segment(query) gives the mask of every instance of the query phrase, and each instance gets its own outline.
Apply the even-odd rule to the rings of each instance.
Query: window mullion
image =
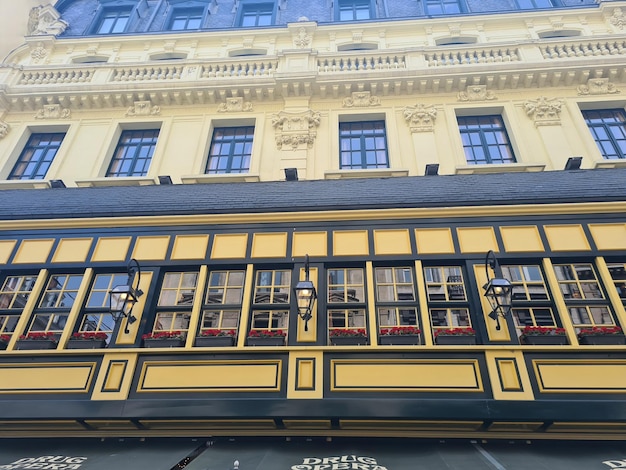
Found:
[[[378,346],[378,336],[376,327],[377,323],[377,310],[375,300],[374,270],[372,261],[366,261],[365,277],[366,299],[367,325],[366,323],[370,338],[370,345],[374,346]]]
[[[569,313],[568,307],[562,294],[552,261],[548,258],[544,258],[542,261],[544,273],[546,277],[546,281],[552,294],[552,298],[563,327],[566,331],[569,342],[572,345],[578,345],[577,334]]]
[[[617,318],[617,322],[622,328],[626,327],[626,309],[615,287],[614,281],[610,273],[604,257],[597,257],[595,260],[600,280],[605,287],[605,291],[609,301]]]
[[[207,277],[208,269],[206,265],[202,265],[200,268],[196,285],[196,293],[193,304],[190,317],[188,333],[186,339],[185,348],[190,348],[193,346],[195,338],[199,330],[198,326],[200,319],[202,308],[206,294],[207,284]]]

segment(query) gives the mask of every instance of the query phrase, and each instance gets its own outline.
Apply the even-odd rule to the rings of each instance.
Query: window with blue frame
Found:
[[[204,15],[204,8],[200,7],[195,7],[193,8],[176,8],[170,17],[168,29],[173,31],[196,30],[201,28],[202,22]]]
[[[340,148],[340,169],[364,169],[387,168],[389,167],[386,136],[385,121],[365,121],[363,122],[343,122],[339,124]]]
[[[156,145],[159,133],[159,129],[153,130],[129,130],[123,131],[106,175],[108,177],[121,177],[146,176]]]
[[[371,4],[370,0],[337,0],[337,20],[342,21],[346,21],[367,20],[373,17]]]
[[[457,117],[460,132],[467,163],[476,165],[487,164],[496,164],[515,163],[516,161],[513,151],[502,117],[498,115],[490,115],[488,116],[461,116]]]
[[[239,173],[246,173],[249,171],[254,131],[254,126],[245,126],[241,127],[237,127],[215,128],[209,152],[206,170],[206,174]]]
[[[108,8],[102,11],[95,28],[94,29],[94,34],[115,34],[124,33],[129,25],[132,12],[132,6],[125,7],[116,9]]]
[[[65,133],[36,133],[31,135],[17,162],[11,171],[8,179],[13,180],[36,179],[43,179],[59,149],[65,135]]]
[[[551,8],[556,6],[560,6],[560,2],[557,0],[516,0],[517,5],[519,9],[528,9],[547,8]]]
[[[626,112],[622,109],[611,109],[607,110],[588,110],[582,112],[584,118],[602,155],[606,159],[622,159],[626,158]]]
[[[242,27],[268,26],[273,24],[274,8],[274,3],[241,3],[241,6],[238,24]]]
[[[439,15],[456,14],[466,12],[467,10],[464,0],[425,0],[425,6],[426,14],[431,15]]]

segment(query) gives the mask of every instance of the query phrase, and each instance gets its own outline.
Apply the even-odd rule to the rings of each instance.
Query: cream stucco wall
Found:
[[[461,17],[454,26],[446,19],[412,20],[359,24],[357,29],[306,22],[255,31],[254,37],[242,37],[241,32],[156,34],[138,36],[58,39],[46,35],[19,39],[18,20],[7,28],[13,45],[23,42],[5,61],[17,65],[1,68],[0,119],[9,128],[0,142],[0,179],[6,178],[31,132],[63,131],[68,134],[45,179],[61,179],[68,185],[153,184],[159,175],[170,175],[175,183],[188,182],[282,180],[285,168],[297,167],[300,179],[315,179],[372,176],[423,175],[426,164],[439,163],[439,174],[478,172],[561,170],[570,156],[583,155],[583,169],[624,163],[603,160],[583,120],[579,109],[624,107],[626,36],[618,17],[626,2],[604,1],[597,8],[560,10],[558,18],[535,12]],[[457,115],[502,115],[518,162],[511,165],[467,165],[456,120]],[[381,170],[339,170],[339,122],[353,120],[385,120],[390,168]],[[250,172],[246,175],[203,175],[213,128],[217,126],[255,125],[255,134]],[[158,143],[147,178],[110,180],[103,178],[122,129],[160,128]],[[477,44],[434,46],[437,40],[459,34],[477,38]],[[269,51],[265,56],[229,57],[232,52],[251,46]],[[578,30],[580,36],[539,40],[540,32]],[[32,2],[21,2],[12,16],[26,20]],[[188,56],[180,60],[155,60],[166,51]],[[361,43],[379,44],[377,51],[357,50]],[[3,181],[0,187],[28,186],[32,183]],[[355,50],[337,51],[351,43]]]

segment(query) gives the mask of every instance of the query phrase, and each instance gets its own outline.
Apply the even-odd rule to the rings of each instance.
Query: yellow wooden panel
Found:
[[[323,351],[305,351],[290,351],[289,356],[289,373],[287,376],[287,398],[308,399],[319,399],[323,398]]]
[[[626,360],[541,360],[533,360],[533,366],[535,370],[540,391],[556,393],[626,393]]]
[[[459,392],[479,392],[484,391],[477,360],[468,359],[447,360],[331,360],[331,390],[336,391],[452,391]]]
[[[0,264],[6,264],[8,261],[12,253],[15,246],[16,246],[17,242],[16,240],[2,240],[0,243]]]
[[[502,389],[506,391],[517,391],[521,390],[521,384],[517,368],[515,359],[497,359],[496,361],[500,378]]]
[[[314,388],[315,379],[314,375],[315,371],[315,360],[310,358],[300,358],[296,361],[297,367],[296,373],[297,375],[296,386],[296,390],[310,390]]]
[[[137,361],[137,353],[117,353],[108,352],[104,357],[97,376],[91,400],[126,400],[131,387],[133,376]]]
[[[256,233],[253,237],[251,257],[254,258],[285,258],[287,251],[287,233]]]
[[[261,392],[276,391],[280,390],[281,376],[281,360],[253,361],[199,361],[170,361],[166,362],[146,361],[143,365],[137,392],[169,392],[178,391],[209,392],[214,391],[247,392],[254,391]]]
[[[214,236],[211,257],[213,259],[240,258],[245,258],[247,245],[248,235],[246,234],[218,234]]]
[[[54,243],[54,239],[37,239],[33,240],[23,240],[19,247],[13,261],[14,264],[29,263],[45,263],[47,260]]]
[[[581,225],[550,225],[544,227],[550,248],[554,251],[590,251],[590,246]]]
[[[411,254],[412,251],[408,229],[402,229],[398,230],[374,230],[374,244],[375,254],[380,255],[407,254]]]
[[[207,251],[209,239],[209,235],[180,235],[175,238],[174,244],[171,257],[172,260],[182,260],[205,259]]]
[[[589,224],[589,228],[596,245],[599,250],[626,250],[626,224]]]
[[[124,373],[127,367],[127,361],[111,361],[108,368],[102,389],[104,391],[110,392],[111,391],[118,392],[121,388],[122,380],[124,376]]]
[[[495,252],[499,251],[498,246],[493,227],[469,227],[465,228],[458,228],[457,231],[461,253],[487,253],[490,249]]]
[[[312,257],[322,257],[327,256],[328,251],[327,242],[327,232],[294,232],[292,238],[292,257],[303,257],[308,254]]]
[[[333,231],[333,255],[338,256],[369,255],[368,233],[367,230],[356,230],[354,231]]]
[[[86,239],[62,239],[59,244],[51,261],[55,263],[70,262],[84,262],[87,258],[93,240],[91,237]]]
[[[425,254],[450,254],[455,252],[451,230],[448,228],[435,228],[431,229],[416,229],[415,231],[417,248],[418,253]]]
[[[57,393],[61,392],[70,393],[83,393],[89,390],[96,364],[92,362],[71,363],[66,362],[60,363],[10,364],[0,364],[0,393]]]
[[[505,252],[544,252],[544,247],[539,232],[536,226],[512,226],[508,227],[501,227],[500,232],[502,236]]]
[[[165,259],[170,238],[169,236],[144,236],[140,237],[137,237],[132,257],[138,260],[163,260]]]
[[[99,238],[92,256],[92,261],[99,262],[112,262],[117,261],[121,262],[126,260],[131,241],[131,237],[106,237],[104,238]]]

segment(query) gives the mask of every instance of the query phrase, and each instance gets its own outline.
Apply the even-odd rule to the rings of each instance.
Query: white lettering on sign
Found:
[[[87,459],[87,457],[71,457],[58,455],[56,456],[51,456],[29,457],[20,459],[8,464],[0,465],[0,470],[78,470]]]
[[[603,461],[602,463],[608,466],[609,468],[614,469],[626,468],[626,459],[624,460],[613,460]]]
[[[316,457],[312,457],[304,458],[302,464],[292,466],[290,470],[387,470],[385,466],[380,466],[374,458],[361,456],[348,455],[338,456],[320,458]]]

